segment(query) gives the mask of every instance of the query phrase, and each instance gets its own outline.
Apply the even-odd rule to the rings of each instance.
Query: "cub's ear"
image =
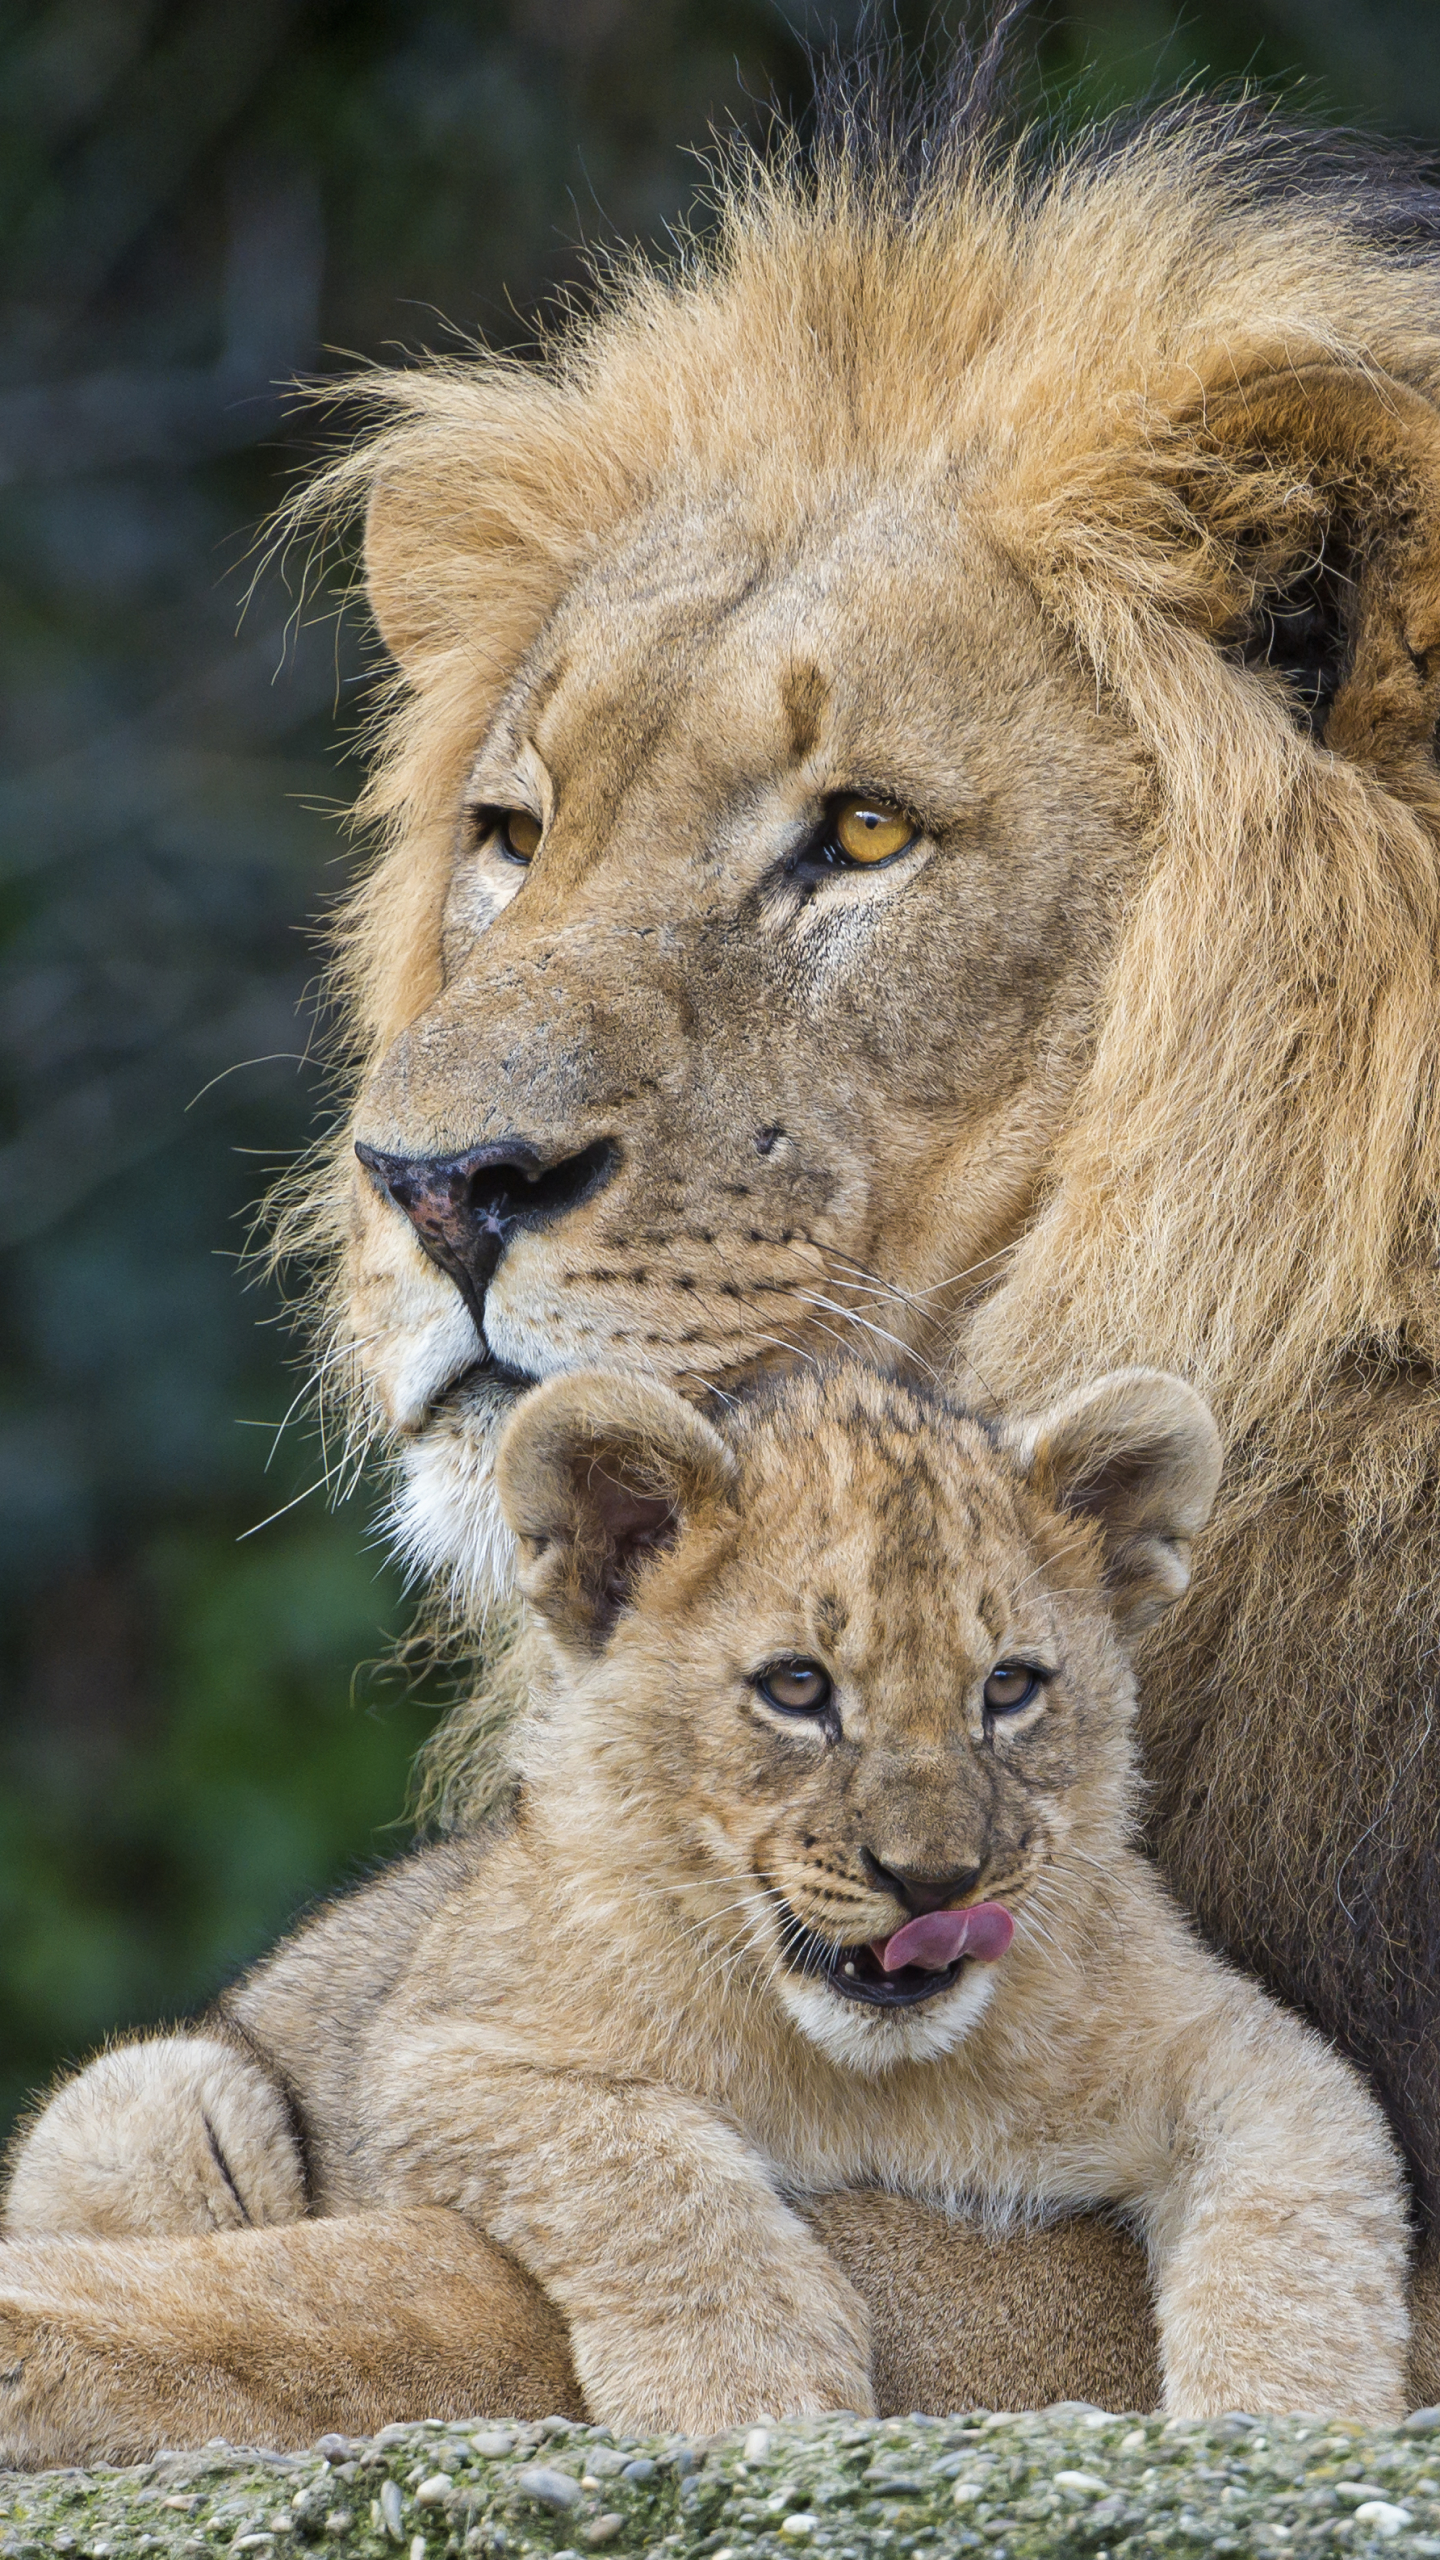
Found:
[[[649,1560],[703,1515],[728,1508],[736,1473],[735,1459],[717,1432],[698,1412],[666,1387],[611,1373],[578,1373],[555,1377],[523,1400],[502,1438],[496,1458],[496,1483],[501,1509],[519,1545],[518,1579],[525,1596],[565,1638],[590,1652],[600,1648]]]
[[[1109,1374],[1033,1417],[1007,1425],[1001,1440],[1037,1493],[1060,1509],[1093,1517],[1102,1530],[1108,1588],[1117,1619],[1127,1632],[1136,1632],[1163,1613],[1189,1587],[1191,1542],[1209,1519],[1223,1461],[1219,1434],[1207,1406],[1191,1388],[1165,1372],[1134,1368]]]

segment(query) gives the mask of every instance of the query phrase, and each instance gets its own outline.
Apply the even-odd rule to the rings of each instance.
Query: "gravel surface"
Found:
[[[1036,2413],[859,2422],[842,2417],[758,2427],[703,2441],[627,2438],[555,2418],[533,2426],[488,2421],[389,2427],[369,2441],[327,2437],[307,2453],[284,2455],[212,2445],[197,2453],[163,2453],[140,2468],[0,2476],[0,2560],[131,2560],[131,2555],[321,2554],[406,2555],[406,2560],[580,2560],[600,2549],[627,2560],[796,2560],[807,2554],[987,2553],[991,2560],[1034,2560],[1050,2554],[1133,2560],[1150,2551],[1266,2555],[1332,2550],[1440,2560],[1440,2409],[1420,2412],[1395,2431],[1362,2431],[1320,2421],[1229,2418],[1203,2423],[1117,2416],[1068,2404]]]

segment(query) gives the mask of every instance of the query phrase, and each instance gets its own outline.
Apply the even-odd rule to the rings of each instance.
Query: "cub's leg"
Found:
[[[502,2060],[461,2020],[395,2038],[370,2140],[385,2194],[393,2203],[443,2205],[465,2212],[523,2265],[567,2317],[579,2384],[594,2420],[633,2429],[707,2433],[768,2412],[777,2416],[873,2408],[868,2317],[862,2299],[798,2215],[779,2198],[762,2159],[718,2112],[665,2086],[519,2068]]]
[[[200,2033],[157,2037],[109,2049],[59,2088],[13,2152],[0,2227],[7,2240],[62,2233],[101,2239],[190,2234],[295,2221],[306,2212],[305,2164],[285,2095],[246,2051],[220,2037]]]
[[[1395,2422],[1404,2412],[1409,2337],[1407,2204],[1398,2156],[1379,2109],[1355,2070],[1253,1985],[1230,1979],[1222,2000],[1174,2028],[1159,2115],[1149,2130],[1159,2177],[1146,2211],[1161,2337],[1167,2411],[1202,2417],[1237,2408],[1260,2413],[1322,2412],[1375,2425]]]
[[[370,2433],[389,2421],[430,2417],[584,2415],[561,2317],[504,2255],[452,2213],[399,2213],[316,2221],[175,2240],[80,2241],[55,2239],[0,2244],[0,2468],[141,2460],[163,2445],[199,2444],[213,2438],[294,2448],[325,2432]]]

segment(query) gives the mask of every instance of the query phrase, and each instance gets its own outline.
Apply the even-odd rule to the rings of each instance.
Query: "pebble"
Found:
[[[1094,2474],[1081,2470],[1062,2469],[1053,2475],[1053,2485],[1067,2495],[1083,2499],[1108,2495],[1109,2483]]]
[[[768,2458],[771,2447],[771,2434],[766,2428],[754,2428],[746,2436],[743,2448],[743,2458],[748,2463],[762,2463]]]
[[[614,2477],[622,2473],[626,2465],[626,2457],[611,2447],[590,2445],[586,2452],[586,2463],[588,2471],[599,2479]]]
[[[316,2442],[313,2450],[332,2465],[349,2459],[350,2443],[345,2436],[335,2433],[323,2434]]]
[[[1358,2509],[1362,2503],[1372,2501],[1386,2503],[1385,2490],[1372,2484],[1359,2481],[1342,2479],[1334,2483],[1334,2494],[1343,2504]]]
[[[409,2560],[426,2560],[426,2542],[423,2534],[416,2534],[412,2539],[410,2547]]]
[[[642,2456],[626,2462],[622,2468],[620,2476],[625,2480],[633,2484],[643,2484],[654,2477],[656,2466],[654,2462],[647,2457]]]
[[[516,2476],[516,2485],[525,2496],[552,2512],[562,2512],[579,2504],[581,2492],[578,2482],[567,2474],[543,2465],[530,2465],[521,2469]]]
[[[484,2459],[499,2459],[509,2455],[515,2448],[515,2435],[505,2428],[478,2432],[470,2438],[471,2449]]]
[[[1385,2538],[1392,2537],[1414,2521],[1410,2510],[1382,2498],[1370,2498],[1355,2508],[1354,2513],[1357,2524],[1368,2526]]]
[[[583,2539],[590,2547],[599,2547],[613,2540],[623,2529],[624,2520],[621,2515],[607,2512],[598,2516],[583,2528]]]
[[[353,2511],[347,2508],[339,2508],[329,2511],[324,2520],[324,2532],[335,2538],[341,2538],[351,2530],[354,2520]]]
[[[402,2524],[402,2495],[398,2482],[388,2478],[381,2486],[378,2501],[381,2520],[392,2541],[399,2545],[404,2539]]]
[[[953,2491],[953,2503],[958,2506],[963,2506],[979,2500],[983,2493],[981,2485],[973,2480],[957,2479]]]
[[[450,2493],[452,2484],[449,2475],[443,2472],[437,2472],[421,2482],[415,2492],[416,2504],[422,2507],[431,2507],[443,2504]]]
[[[814,2514],[806,2511],[799,2511],[786,2516],[779,2527],[779,2534],[783,2538],[795,2541],[806,2540],[813,2536],[818,2521]]]

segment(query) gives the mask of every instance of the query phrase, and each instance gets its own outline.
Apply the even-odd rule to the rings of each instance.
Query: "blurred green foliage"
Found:
[[[364,691],[353,637],[291,622],[292,596],[267,580],[240,621],[246,545],[298,462],[276,385],[290,375],[470,332],[523,343],[547,298],[582,275],[582,240],[663,239],[696,185],[691,147],[732,116],[758,130],[768,97],[804,111],[808,39],[854,33],[856,0],[185,0],[0,0],[0,1613],[0,2125],[57,2064],[116,2026],[172,2015],[201,2000],[313,1897],[400,1841],[407,1766],[434,1707],[379,1669],[405,1626],[406,1603],[369,1532],[378,1488],[327,1507],[327,1454],[303,1417],[275,1438],[294,1389],[274,1296],[236,1273],[247,1213],[327,1105],[305,998],[317,961],[304,929],[343,880],[347,744]],[[1029,85],[1099,108],[1200,75],[1312,78],[1314,111],[1440,134],[1440,24],[1434,0],[1212,0],[1177,15],[1159,0],[1054,0],[1023,45]],[[917,53],[944,44],[927,2],[904,0],[887,24]]]

